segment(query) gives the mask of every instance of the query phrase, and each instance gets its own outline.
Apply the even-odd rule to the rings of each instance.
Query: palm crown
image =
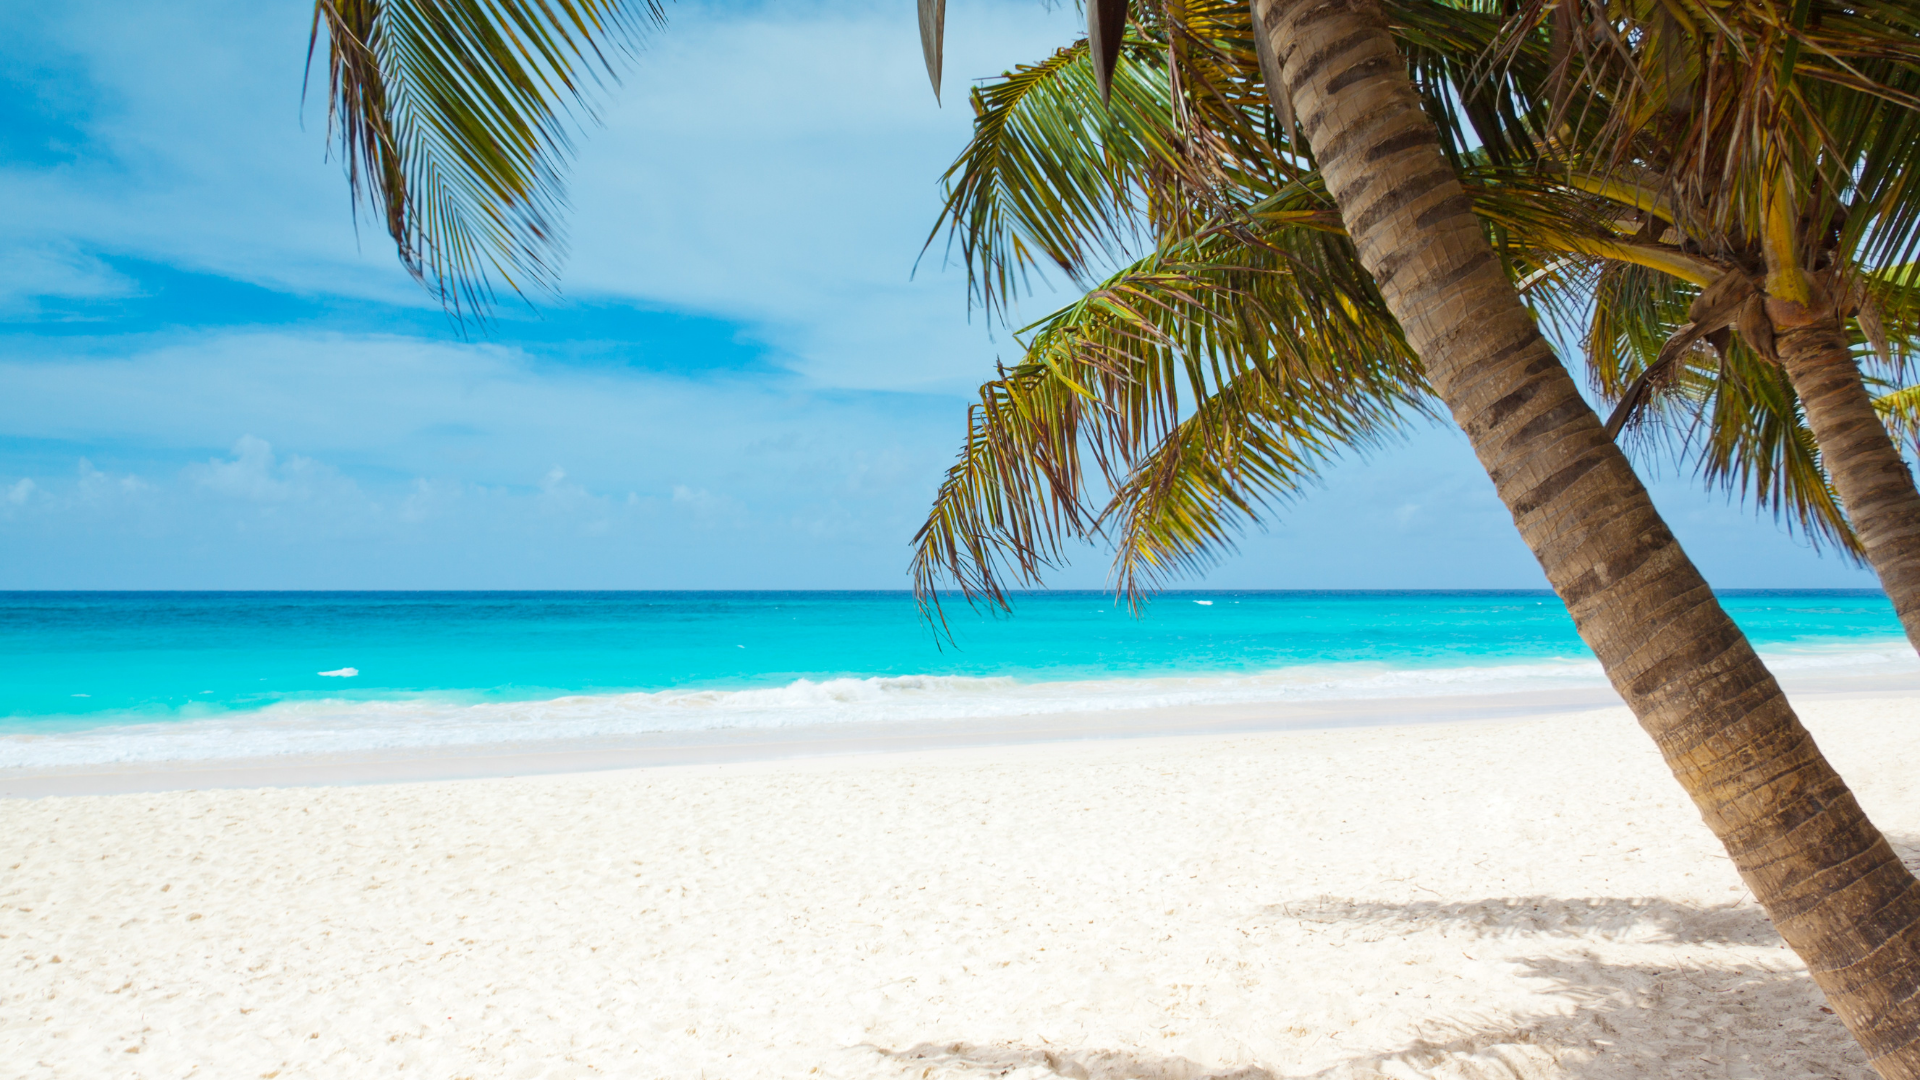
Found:
[[[1259,499],[1291,494],[1331,455],[1378,441],[1426,404],[1419,372],[1356,258],[1306,153],[1268,103],[1244,7],[1190,2],[1140,11],[1106,87],[1086,42],[975,90],[976,136],[950,173],[945,226],[968,266],[976,298],[999,313],[1027,271],[1052,265],[1091,289],[1084,299],[1033,326],[1025,362],[982,388],[963,451],[916,542],[916,582],[927,596],[942,577],[998,600],[1006,583],[1033,584],[1065,540],[1111,527],[1118,584],[1131,591],[1230,544],[1230,524],[1252,516]],[[1614,431],[1633,418],[1642,449],[1668,442],[1715,484],[1750,495],[1821,541],[1859,552],[1784,373],[1720,323],[1687,315],[1735,265],[1739,207],[1660,213],[1673,197],[1647,166],[1621,156],[1648,133],[1607,109],[1606,61],[1500,15],[1445,3],[1386,4],[1402,49],[1488,231],[1540,312],[1582,336],[1596,390],[1617,403]],[[1856,334],[1885,390],[1895,387],[1914,334],[1915,297],[1904,276],[1881,273],[1858,289]],[[1155,252],[1097,284],[1091,268],[1144,238]],[[1883,252],[1898,245],[1893,221],[1854,242]],[[1896,390],[1882,400],[1898,422],[1916,395]],[[1299,334],[1277,310],[1336,329]],[[1896,102],[1883,120],[1897,125],[1912,114]],[[1263,412],[1261,401],[1278,396],[1296,408]],[[1725,284],[1706,304],[1727,307]]]

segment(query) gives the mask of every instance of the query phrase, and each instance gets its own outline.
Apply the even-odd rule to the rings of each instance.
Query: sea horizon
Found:
[[[1012,616],[945,599],[945,627],[928,624],[909,590],[6,590],[0,599],[0,769],[328,754],[613,737],[650,733],[930,722],[1096,711],[1604,689],[1604,675],[1547,589],[1181,590],[1157,593],[1138,616],[1104,590],[1015,593]],[[1880,675],[1919,667],[1879,589],[1728,589],[1720,597],[1776,671]]]

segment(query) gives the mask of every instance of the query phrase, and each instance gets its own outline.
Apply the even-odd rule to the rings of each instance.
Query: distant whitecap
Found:
[[[1194,603],[1203,606],[1212,606],[1214,602],[1210,600],[1195,600]]]
[[[345,667],[339,669],[328,671],[319,672],[318,675],[326,677],[356,677],[359,673],[357,668],[349,667]]]

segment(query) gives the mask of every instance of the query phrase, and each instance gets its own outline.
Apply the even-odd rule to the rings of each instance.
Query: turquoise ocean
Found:
[[[1018,596],[1012,617],[947,605],[949,637],[933,631],[904,592],[498,592],[0,593],[0,768],[211,759],[609,737],[649,732],[1000,717],[1093,709],[1420,696],[1605,686],[1558,600],[1544,592],[1218,592],[1163,593],[1137,616],[1104,593],[1057,592]],[[1919,668],[1884,596],[1874,591],[1758,591],[1725,593],[1722,600],[1777,672],[1880,673]]]

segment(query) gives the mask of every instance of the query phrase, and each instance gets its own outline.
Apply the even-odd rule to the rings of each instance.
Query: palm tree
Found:
[[[1215,341],[1242,323],[1217,322],[1213,306],[1189,304],[1194,288],[1212,292],[1229,280],[1272,281],[1277,270],[1248,261],[1249,250],[1289,245],[1294,232],[1343,234],[1314,172],[1267,168],[1278,155],[1261,134],[1270,122],[1242,7],[1213,4],[1238,30],[1190,2],[1179,21],[1126,39],[1107,102],[1101,102],[1084,41],[973,91],[976,135],[948,175],[949,202],[930,242],[949,224],[978,299],[1001,314],[1023,275],[1044,264],[1056,265],[1109,310],[1121,288],[1131,312],[1152,312],[1155,336],[1169,340],[1195,332]],[[1471,76],[1480,58],[1499,38],[1501,19],[1431,3],[1393,3],[1389,14],[1430,113],[1449,118],[1449,155],[1516,279],[1544,310],[1584,318],[1596,271],[1605,289],[1590,341],[1601,390],[1619,398],[1618,373],[1651,365],[1693,296],[1685,287],[1717,273],[1713,264],[1680,248],[1633,237],[1616,205],[1555,180],[1526,152],[1546,109],[1511,107],[1539,97],[1549,65],[1544,42],[1513,57],[1497,86]],[[1697,456],[1709,481],[1752,496],[1849,555],[1859,551],[1783,376],[1734,342],[1716,366],[1690,350],[1668,378],[1630,380],[1639,402],[1653,389],[1662,425],[1635,424],[1636,433],[1680,431],[1674,441]],[[1076,340],[1057,327],[1066,313],[1045,321],[1021,377],[987,384],[970,445],[1005,426],[994,419],[1033,413],[1036,401],[1012,412],[997,398],[1044,386],[1071,341],[1095,342],[1083,320]],[[1142,238],[1122,235],[1143,224],[1160,249],[1103,286],[1092,267]],[[937,503],[933,519],[968,520],[971,483],[958,473]],[[1115,567],[1129,590],[1148,552],[1122,542]],[[1350,247],[1322,239],[1323,255],[1339,259],[1345,279],[1366,277]],[[1896,421],[1916,404],[1916,394],[1893,394],[1882,400]],[[1393,337],[1398,331],[1375,297],[1362,308]],[[922,549],[921,578],[952,565]],[[1075,517],[1095,521],[1102,510],[1079,498]],[[1914,335],[1905,323],[1892,343],[1904,355]],[[1207,512],[1244,516],[1244,508],[1218,500]],[[1097,460],[1116,493],[1111,454]],[[1044,538],[1024,534],[1015,544],[1033,552]],[[1079,400],[1071,393],[1046,397],[1064,409]],[[1129,379],[1152,381],[1152,371],[1129,371]],[[1464,153],[1469,136],[1487,149]]]
[[[1545,41],[1524,39],[1502,68],[1505,85],[1493,88],[1470,74],[1500,35],[1500,18],[1418,4],[1390,4],[1390,14],[1430,113],[1447,117],[1460,104],[1485,152],[1449,154],[1513,275],[1541,313],[1585,324],[1588,370],[1602,395],[1618,403],[1607,429],[1635,434],[1630,450],[1665,443],[1695,460],[1708,483],[1751,497],[1804,530],[1817,547],[1829,541],[1851,558],[1863,554],[1828,480],[1791,384],[1776,362],[1752,349],[1730,328],[1690,324],[1686,313],[1705,288],[1729,275],[1725,244],[1687,234],[1663,220],[1661,230],[1647,230],[1634,187],[1573,171],[1564,159],[1543,157],[1556,143],[1542,138],[1549,57]],[[1174,118],[1167,95],[1115,73],[1117,98],[1102,106],[1081,52],[1066,50],[975,95],[978,136],[949,175],[951,201],[940,225],[950,222],[980,297],[992,310],[1035,262],[1056,263],[1085,288],[1093,255],[1110,252],[1124,224],[1143,212],[1162,246],[1200,230],[1259,226],[1246,208],[1291,179],[1249,163],[1273,156],[1256,145],[1264,94],[1210,92],[1241,85],[1258,69],[1248,42],[1181,62],[1185,74],[1165,71],[1168,44],[1129,39],[1127,66],[1209,90]],[[1916,339],[1920,294],[1897,275],[1879,274],[1861,296],[1856,345],[1877,344],[1862,360],[1880,367],[1872,380],[1884,391],[1898,389]],[[1915,394],[1885,393],[1873,403],[1892,423],[1911,425]],[[1516,102],[1529,122],[1513,132],[1487,120]],[[1096,140],[1082,117],[1104,113],[1106,128]],[[1205,17],[1188,4],[1181,25]],[[1132,186],[1142,189],[1138,206],[1125,199]]]
[[[1444,132],[1423,108],[1378,0],[1252,0],[1252,35],[1281,128],[1304,137],[1287,149],[1315,163],[1354,247],[1438,397],[1464,432],[1577,628],[1723,844],[1747,883],[1884,1076],[1920,1078],[1920,888],[1817,749],[1775,682],[1667,529],[1635,474],[1540,332],[1487,238],[1445,149]],[[1071,472],[1049,459],[1081,433],[1040,428],[1026,442],[970,444],[998,471],[1026,473],[987,495],[982,521],[1055,531],[1078,524],[1059,509],[1074,492]],[[1125,13],[1124,0],[1090,2],[1090,51],[1102,94],[1110,94]],[[1193,468],[1160,447],[1171,470],[1134,474],[1147,486],[1205,485],[1223,463],[1220,452],[1196,454]],[[1002,535],[959,532],[933,549],[975,569],[1006,553]],[[1167,532],[1204,548],[1207,523],[1172,522]],[[1161,430],[1179,430],[1162,409]]]
[[[496,281],[519,293],[552,288],[564,242],[557,218],[566,204],[561,172],[571,151],[571,124],[576,115],[591,117],[591,90],[617,75],[619,63],[664,16],[659,0],[316,0],[308,64],[323,34],[327,42],[329,136],[337,140],[357,214],[362,201],[382,220],[406,269],[457,319],[484,318],[496,299]]]
[[[1588,0],[1559,4],[1552,19],[1561,114],[1605,117],[1561,146],[1569,182],[1616,205],[1643,247],[1691,254],[1698,274],[1687,281],[1692,298],[1664,350],[1623,387],[1625,417],[1697,342],[1709,341],[1722,361],[1735,341],[1747,360],[1786,374],[1849,517],[1913,644],[1920,648],[1920,491],[1876,412],[1854,352],[1856,344],[1870,344],[1869,359],[1897,369],[1893,349],[1911,335],[1915,303],[1900,268],[1920,247],[1920,208],[1907,179],[1920,164],[1920,15],[1902,5],[1804,0],[1790,7],[1677,0],[1640,4]],[[1521,32],[1547,16],[1537,6],[1518,22]],[[1602,376],[1625,373],[1601,363]]]

